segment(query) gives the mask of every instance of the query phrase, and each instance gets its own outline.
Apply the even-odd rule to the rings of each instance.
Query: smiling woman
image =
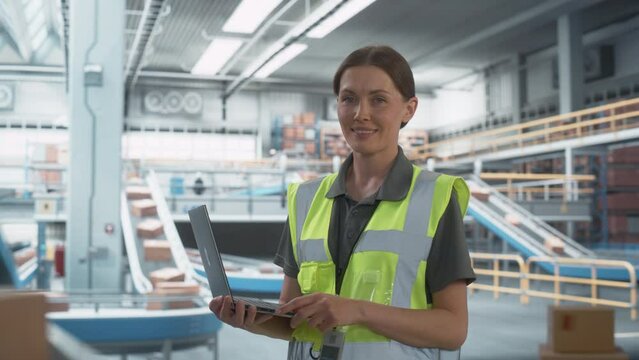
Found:
[[[289,359],[341,358],[346,359],[446,359],[447,354],[457,359],[457,351],[465,340],[467,331],[466,285],[475,279],[464,237],[463,220],[469,198],[468,188],[461,178],[426,171],[409,163],[398,143],[399,130],[410,121],[418,105],[412,73],[407,61],[391,47],[375,46],[356,50],[345,59],[336,72],[333,85],[338,104],[338,117],[344,137],[353,150],[337,173],[301,184],[290,185],[288,192],[288,218],[275,260],[284,269],[285,277],[281,292],[279,313],[295,312],[292,319],[257,315],[254,307],[235,306],[235,313],[229,298],[215,298],[209,306],[222,321],[258,334],[289,340]]]

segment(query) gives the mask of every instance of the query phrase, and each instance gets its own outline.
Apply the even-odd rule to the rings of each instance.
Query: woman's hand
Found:
[[[236,303],[234,308],[232,300],[230,296],[218,296],[209,303],[210,310],[223,322],[235,327],[251,331],[255,325],[259,325],[271,319],[273,315],[261,314],[257,314],[256,307],[251,305],[248,308],[243,301],[239,300]]]
[[[295,313],[290,322],[291,328],[296,328],[306,320],[309,326],[317,329],[322,332],[329,330],[337,326],[354,324],[357,320],[359,312],[359,305],[357,301],[350,299],[323,293],[315,293],[308,295],[298,297],[281,306],[276,313],[284,313],[291,312]]]

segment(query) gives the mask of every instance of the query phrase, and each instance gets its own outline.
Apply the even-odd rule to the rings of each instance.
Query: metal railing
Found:
[[[595,191],[591,188],[579,186],[579,182],[595,182],[595,176],[591,175],[576,175],[528,173],[481,173],[479,177],[483,180],[505,180],[506,184],[492,185],[497,190],[507,194],[509,198],[520,201],[531,200],[539,194],[543,194],[543,199],[547,201],[552,197],[556,198],[558,197],[566,201],[575,201],[579,200],[580,194],[591,194]]]
[[[637,320],[637,278],[636,271],[632,264],[626,261],[614,260],[557,258],[533,256],[524,261],[522,256],[511,254],[471,253],[471,261],[479,280],[481,276],[491,278],[491,283],[475,282],[469,286],[472,295],[475,290],[491,291],[496,300],[502,293],[519,295],[521,304],[528,304],[530,297],[552,299],[557,306],[562,301],[568,301],[586,303],[593,305],[601,305],[629,309],[633,320]],[[617,269],[628,271],[628,280],[610,280],[597,277],[600,269]],[[628,302],[617,299],[606,298],[598,291],[603,287],[618,289],[628,289],[629,293]],[[590,296],[569,294],[561,286],[566,284],[582,285],[589,288]],[[569,276],[561,273],[562,267],[569,267],[578,269],[589,270],[590,276]],[[536,289],[531,289],[531,281],[538,281],[552,284],[552,290]],[[544,274],[530,271],[534,268],[543,268],[544,264],[551,267],[553,272]],[[478,267],[478,262],[488,263],[491,267]],[[515,270],[509,270],[512,263],[519,267]],[[516,279],[505,285],[503,279]]]
[[[563,242],[566,247],[566,254],[575,257],[581,257],[586,256],[592,258],[596,257],[595,253],[559,231],[542,220],[537,216],[510,199],[505,195],[496,190],[482,180],[478,176],[472,175],[469,177],[470,183],[474,183],[483,189],[489,191],[490,196],[488,202],[509,213],[516,214],[521,222],[532,229],[541,236],[542,239],[546,239],[549,236],[554,236]]]
[[[639,127],[639,97],[609,104],[523,123],[475,133],[428,144],[414,150],[417,155],[412,160],[425,160],[432,157],[449,161],[511,149],[519,149],[534,145],[553,143],[570,139],[620,131]]]

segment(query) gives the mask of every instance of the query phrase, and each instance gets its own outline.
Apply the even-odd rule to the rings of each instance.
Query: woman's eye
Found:
[[[341,98],[341,102],[346,103],[352,103],[354,100],[355,99],[351,96],[344,96]]]
[[[382,97],[377,97],[373,100],[377,103],[385,103],[386,101],[386,99]]]

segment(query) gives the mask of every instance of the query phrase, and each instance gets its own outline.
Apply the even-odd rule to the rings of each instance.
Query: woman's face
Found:
[[[395,152],[398,144],[398,134],[402,123],[411,120],[417,105],[417,98],[413,97],[406,102],[388,74],[376,66],[367,65],[352,67],[345,70],[341,77],[338,98],[338,116],[343,134],[346,140],[355,153],[368,156],[386,152]]]

